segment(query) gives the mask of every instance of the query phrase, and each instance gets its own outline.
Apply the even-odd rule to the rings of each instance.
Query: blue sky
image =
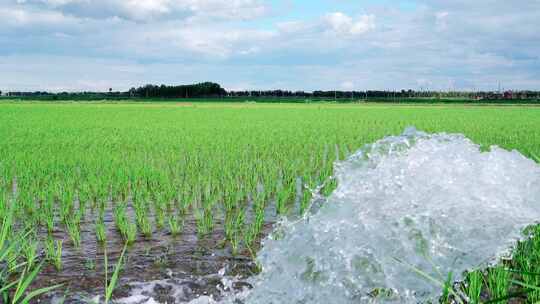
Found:
[[[270,89],[281,88],[294,90],[335,89],[409,89],[460,90],[497,89],[499,82],[504,88],[523,89],[540,89],[540,17],[540,0],[507,1],[497,0],[400,0],[145,0],[0,0],[0,90],[39,90],[62,91],[124,89],[149,83],[181,84],[203,81],[215,81],[230,89]]]

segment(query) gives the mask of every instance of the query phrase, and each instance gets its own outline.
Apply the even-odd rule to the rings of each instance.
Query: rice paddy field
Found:
[[[0,219],[2,226],[0,237],[0,291],[4,303],[18,303],[40,301],[48,303],[53,295],[64,294],[66,303],[78,303],[101,296],[97,301],[105,302],[129,294],[128,282],[157,280],[167,276],[199,277],[190,283],[191,294],[184,294],[182,300],[189,301],[200,295],[219,295],[216,279],[211,276],[225,267],[228,274],[249,277],[260,270],[254,259],[260,247],[260,241],[272,231],[272,226],[280,217],[297,218],[309,210],[314,194],[329,195],[337,186],[333,176],[334,162],[342,160],[363,146],[386,136],[400,134],[408,125],[430,133],[440,132],[461,133],[486,149],[492,145],[519,152],[536,162],[540,161],[540,107],[528,106],[402,105],[263,104],[159,103],[75,103],[53,104],[3,101],[0,105]],[[540,227],[532,225],[525,233],[530,237],[515,245],[513,256],[494,265],[470,272],[464,282],[455,282],[451,273],[441,285],[441,303],[538,303],[540,299]],[[158,302],[171,303],[178,301],[165,292]],[[374,290],[373,297],[385,293]],[[115,270],[123,266],[117,278]],[[44,291],[40,296],[31,292]]]

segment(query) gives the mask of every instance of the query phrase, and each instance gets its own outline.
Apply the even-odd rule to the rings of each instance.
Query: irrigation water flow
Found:
[[[268,304],[273,303],[364,303],[381,302],[416,303],[438,298],[442,288],[433,281],[444,281],[451,271],[459,281],[461,273],[494,261],[509,250],[522,235],[523,228],[540,220],[540,167],[516,151],[508,151],[492,146],[488,152],[482,152],[480,147],[462,135],[454,134],[429,134],[409,128],[402,135],[388,137],[364,147],[344,161],[334,164],[338,187],[324,202],[320,208],[299,221],[291,222],[284,220],[265,241],[257,257],[263,272],[249,280],[253,288],[239,294],[225,295],[222,303]],[[198,298],[192,303],[215,303],[211,298]]]

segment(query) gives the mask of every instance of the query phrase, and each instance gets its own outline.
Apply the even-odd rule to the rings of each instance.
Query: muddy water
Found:
[[[120,280],[114,293],[114,298],[123,299],[124,303],[146,303],[151,299],[160,303],[184,303],[205,295],[216,299],[220,298],[224,289],[240,290],[251,286],[243,280],[256,273],[256,266],[246,250],[233,256],[229,245],[224,242],[224,228],[222,219],[217,219],[213,230],[209,235],[202,237],[197,234],[195,218],[188,216],[185,221],[184,232],[174,237],[165,228],[160,231],[154,231],[151,239],[140,235],[135,243],[128,248],[124,267],[122,269]],[[94,215],[89,211],[81,224],[81,248],[75,249],[72,245],[68,235],[61,230],[53,233],[55,239],[64,239],[62,260],[64,269],[58,271],[51,265],[45,264],[33,287],[43,287],[58,284],[64,284],[61,288],[42,297],[35,302],[44,303],[79,303],[87,303],[104,294],[105,278],[104,261],[105,247],[96,243],[94,225]],[[124,242],[116,229],[111,210],[107,210],[105,218],[107,229],[107,252],[110,276],[124,246]],[[264,226],[263,235],[270,233],[272,226],[270,219]],[[223,277],[234,278],[234,282],[229,286],[223,286]]]

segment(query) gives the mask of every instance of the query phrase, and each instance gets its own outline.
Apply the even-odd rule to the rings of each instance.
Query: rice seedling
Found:
[[[13,250],[8,251],[6,257],[4,261],[7,266],[7,269],[9,273],[16,271],[19,266],[20,266],[19,259],[22,250],[21,246],[18,246],[12,249]]]
[[[33,299],[40,295],[62,286],[58,285],[31,290],[30,285],[36,278],[42,266],[33,267],[36,258],[37,242],[32,242],[29,244],[25,244],[25,253],[27,258],[27,262],[16,266],[15,268],[6,269],[2,266],[9,263],[10,253],[15,251],[19,245],[19,242],[28,236],[30,232],[20,235],[12,240],[8,239],[10,232],[13,218],[12,209],[3,209],[4,213],[0,213],[2,223],[0,229],[0,299],[2,303],[21,304],[27,304]],[[16,280],[10,281],[13,272],[22,267],[24,268]]]
[[[480,303],[480,298],[483,285],[484,285],[483,280],[484,280],[482,272],[477,270],[469,273],[468,274],[466,282],[466,290],[468,298],[468,299],[472,304],[476,304]]]
[[[106,233],[106,229],[104,221],[102,219],[98,219],[95,223],[95,227],[96,241],[97,239],[98,243],[103,244],[105,243],[107,238]]]
[[[33,267],[37,260],[38,254],[38,249],[39,243],[38,241],[33,239],[29,239],[24,243],[23,248],[23,253],[25,257],[26,261],[26,265],[29,267]]]
[[[139,229],[146,238],[151,238],[153,230],[149,219],[149,215],[147,209],[147,207],[143,201],[144,199],[138,196],[141,194],[136,194],[134,199],[134,203],[136,222]]]
[[[226,222],[226,239],[230,242],[231,246],[232,252],[235,256],[238,252],[239,248],[242,237],[241,238],[242,232],[242,227],[244,226],[245,218],[245,214],[241,209],[234,214],[230,215]]]
[[[114,216],[117,229],[123,238],[128,244],[132,244],[136,240],[137,234],[137,228],[136,224],[130,221],[128,217],[126,209],[127,205],[124,203],[120,203],[115,206],[114,212]]]
[[[213,226],[213,215],[212,210],[205,207],[203,207],[201,211],[198,207],[194,210],[195,220],[196,218],[197,231],[200,236],[204,236],[209,234],[212,230]]]
[[[153,229],[149,219],[145,215],[139,222],[139,227],[142,233],[146,238],[150,238],[152,237]]]
[[[523,287],[523,284],[530,286],[540,286],[540,226],[531,226],[524,230],[524,234],[529,238],[519,243],[513,255],[512,266],[512,271],[518,278],[514,280],[521,282],[519,286]],[[532,303],[540,301],[540,290],[536,289],[529,289],[527,295],[527,299]]]
[[[67,220],[65,224],[66,225],[66,229],[70,237],[74,247],[76,248],[80,248],[81,244],[81,237],[79,224],[74,221],[70,220]]]
[[[509,270],[502,266],[497,266],[488,270],[487,281],[487,286],[489,290],[491,299],[500,299],[498,303],[504,304],[508,302],[508,300],[504,299],[507,295],[509,288],[511,276]]]
[[[170,219],[168,220],[170,232],[173,236],[176,236],[182,232],[183,226],[183,221],[180,219],[179,219],[177,215],[174,215],[168,218]]]
[[[20,277],[15,283],[14,290],[11,297],[4,295],[4,301],[7,303],[16,304],[20,303],[25,304],[29,303],[33,299],[39,296],[62,286],[62,284],[60,284],[48,287],[32,290],[30,290],[30,284],[34,281],[38,274],[41,268],[41,265],[32,269],[28,267],[24,269]],[[1,294],[4,290],[0,290]]]
[[[451,272],[449,272],[442,288],[442,294],[440,300],[441,303],[449,303],[451,300],[450,295],[451,295],[450,291],[452,290],[453,286],[452,287],[453,281],[453,273]]]
[[[47,231],[50,235],[54,230],[55,226],[54,218],[55,214],[54,197],[50,194],[49,193],[43,201],[42,216],[44,217],[44,221],[47,229]]]
[[[132,244],[136,241],[137,237],[137,227],[135,223],[131,222],[130,221],[127,225],[126,229],[125,234],[123,237],[127,244]]]
[[[61,271],[62,269],[62,247],[63,241],[61,240],[55,240],[49,237],[46,241],[45,252],[46,250],[46,259],[55,267],[57,271]]]
[[[288,211],[287,204],[287,202],[289,198],[289,193],[288,191],[284,189],[280,189],[277,194],[276,197],[276,213],[279,215],[286,215]]]
[[[112,297],[113,292],[118,282],[120,272],[123,266],[122,266],[125,254],[127,247],[127,243],[123,249],[118,261],[114,269],[113,274],[109,280],[108,273],[108,261],[107,252],[105,248],[104,256],[105,278],[105,297],[104,302],[107,304],[109,303]]]
[[[536,294],[540,292],[540,286],[536,285],[532,285],[519,281],[513,280],[509,281],[513,284],[522,288],[525,289],[528,296],[528,301],[529,303],[533,303],[535,304],[539,302],[536,300],[531,300],[531,294]]]
[[[264,213],[265,203],[264,194],[260,193],[256,196],[254,204],[255,204],[255,216],[245,236],[245,243],[248,248],[252,248],[255,242],[258,238],[260,233],[261,233],[264,222]]]
[[[162,206],[157,203],[153,206],[155,206],[154,212],[155,218],[155,224],[157,229],[159,230],[163,228],[165,224],[165,213],[163,209],[162,210]]]

